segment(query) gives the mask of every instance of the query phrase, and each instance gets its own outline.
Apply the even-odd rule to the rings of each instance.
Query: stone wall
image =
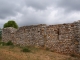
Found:
[[[78,55],[79,53],[80,55],[80,21],[76,21],[78,22],[64,24],[52,25],[46,26],[48,25],[43,24],[37,25],[25,26],[18,28],[20,29],[15,29],[11,27],[7,28],[4,28],[2,34],[2,41],[7,42],[10,40],[15,44],[21,44],[19,45],[29,46],[42,47],[48,49],[50,49],[52,51],[58,52],[60,53],[71,54],[73,53]]]

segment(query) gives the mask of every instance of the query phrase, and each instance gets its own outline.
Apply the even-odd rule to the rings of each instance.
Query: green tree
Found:
[[[9,20],[8,22],[4,24],[4,28],[9,27],[19,28],[18,27],[18,26],[16,22],[12,20]]]

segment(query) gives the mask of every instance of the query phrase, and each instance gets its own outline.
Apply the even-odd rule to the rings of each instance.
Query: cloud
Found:
[[[54,0],[25,0],[26,4],[28,7],[32,7],[39,10],[43,10],[50,6],[54,5],[54,2],[57,2]]]
[[[21,5],[20,7],[16,1],[18,0],[14,1],[10,0],[0,0],[0,19],[4,19],[8,17],[15,16],[16,16],[19,11],[20,13],[21,8],[20,10]]]
[[[80,11],[80,0],[60,0],[56,2],[56,5],[57,7],[65,9],[66,12],[76,11]]]
[[[42,24],[46,24],[47,19],[47,15],[48,16],[50,11],[48,11],[48,9],[43,11],[41,10],[36,11],[34,8],[28,7],[24,9],[23,12],[23,13],[20,18],[21,19],[21,23],[20,21],[19,25],[23,25],[21,26],[26,25],[31,25]],[[26,11],[26,12],[25,13],[25,11]]]
[[[80,11],[79,4],[80,6],[79,2],[80,2],[79,0],[0,0],[0,27],[2,27],[4,23],[8,21],[9,20],[15,20],[18,24],[20,26],[30,25],[43,24],[56,24],[69,23],[73,22],[77,20],[80,20]]]
[[[77,12],[73,12],[66,14],[64,13],[64,9],[59,9],[59,10],[52,7],[49,7],[45,10],[37,10],[33,8],[29,7],[27,7],[27,9],[26,7],[24,11],[23,9],[23,14],[20,18],[21,20],[19,21],[22,21],[18,24],[21,26],[31,25],[42,24],[48,24],[49,25],[54,24],[52,25],[56,24],[69,23],[71,23],[75,21],[75,20],[79,20],[79,16],[78,15],[80,15],[80,12],[75,13]],[[26,12],[25,13],[25,11],[26,11]],[[78,13],[79,14],[77,14],[77,13]]]

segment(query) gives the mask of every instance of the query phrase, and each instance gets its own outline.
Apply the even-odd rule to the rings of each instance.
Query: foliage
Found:
[[[10,46],[8,45],[12,45],[14,44],[10,41],[9,40],[6,44],[6,45]]]
[[[19,28],[18,27],[18,26],[16,22],[12,20],[8,21],[8,22],[4,24],[4,28],[9,27]]]
[[[27,48],[25,47],[21,50],[24,52],[29,52],[31,51]]]

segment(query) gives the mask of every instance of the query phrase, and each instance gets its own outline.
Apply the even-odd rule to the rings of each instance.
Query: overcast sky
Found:
[[[40,24],[49,24],[47,25],[52,24],[56,24],[69,23],[79,20],[80,20],[80,0],[0,0],[0,27],[2,28],[4,24],[5,23],[9,20],[15,20],[19,26],[33,25]]]

